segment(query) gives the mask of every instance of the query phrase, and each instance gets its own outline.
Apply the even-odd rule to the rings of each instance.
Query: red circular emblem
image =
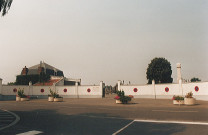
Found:
[[[167,86],[165,89],[166,92],[169,92],[169,88]]]
[[[15,92],[16,94],[17,90],[16,87],[15,89],[14,87],[13,92]]]
[[[62,91],[67,92],[67,89],[66,88]]]
[[[41,89],[40,92],[43,93],[44,93],[44,89]]]
[[[199,87],[197,86],[195,86],[195,91],[198,92],[199,91]]]
[[[133,91],[136,92],[139,90],[136,88],[134,88]]]
[[[88,87],[87,92],[91,92],[91,89],[89,88]]]

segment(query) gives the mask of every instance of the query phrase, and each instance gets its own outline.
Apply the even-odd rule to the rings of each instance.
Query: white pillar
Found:
[[[54,92],[59,92],[57,91],[56,90],[56,86],[55,85],[57,84],[53,83],[53,86]]]
[[[118,80],[118,89],[120,92],[121,88],[121,82],[122,81]]]
[[[77,97],[78,99],[79,97],[78,86],[78,82],[76,82],[75,85],[75,89]]]
[[[100,82],[99,90],[102,98],[103,95],[103,88],[104,86],[103,81],[100,81]]]
[[[179,93],[181,92],[183,97],[183,89],[182,84],[182,80],[180,78],[179,83],[179,88],[180,92]]]
[[[181,70],[181,64],[179,63],[177,63],[177,82],[178,84],[180,79],[181,80],[182,79]]]
[[[152,80],[152,83],[154,94],[156,100],[156,95],[155,84],[155,80]]]
[[[2,93],[2,79],[0,77],[0,96]]]
[[[31,95],[29,96],[33,95],[32,84],[31,80],[29,83],[29,91],[28,95]]]

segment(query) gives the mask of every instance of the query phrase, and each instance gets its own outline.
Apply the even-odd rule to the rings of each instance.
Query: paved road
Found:
[[[0,130],[2,130],[9,127],[14,125],[15,124],[19,121],[19,117],[12,113],[8,111],[4,110],[0,110]]]
[[[173,134],[178,135],[208,135],[208,102],[198,101],[197,106],[173,106],[170,100],[158,100],[136,99],[135,104],[123,105],[117,105],[113,99],[109,98],[104,99],[65,99],[65,102],[59,103],[51,103],[44,100],[34,100],[27,102],[22,102],[8,101],[0,102],[0,106],[17,114],[21,119],[17,124],[9,128],[0,131],[0,134],[9,135],[20,135],[23,133],[31,133],[41,135],[98,135],[108,135],[115,134],[122,135],[127,134],[134,135],[143,134],[150,135],[154,134],[167,135]],[[148,121],[140,121],[142,120],[150,120]],[[183,122],[189,122],[187,123],[181,123]]]

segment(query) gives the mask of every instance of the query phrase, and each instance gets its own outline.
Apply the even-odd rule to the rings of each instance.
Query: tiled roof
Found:
[[[55,83],[56,83],[62,79],[52,79],[54,80],[50,80],[44,83],[45,84],[41,83],[37,83],[33,85],[35,86],[51,86]]]

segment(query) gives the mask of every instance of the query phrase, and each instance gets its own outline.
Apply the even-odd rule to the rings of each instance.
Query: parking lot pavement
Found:
[[[208,102],[198,101],[196,106],[179,106],[173,105],[171,100],[163,100],[141,99],[135,99],[135,104],[121,105],[123,104],[115,104],[115,100],[112,98],[106,98],[102,99],[64,99],[64,102],[47,102],[47,99],[36,100],[32,100],[28,102],[22,102],[8,101],[0,102],[0,106],[17,114],[22,119],[17,124],[0,131],[0,134],[7,135],[20,135],[26,133],[41,133],[37,135],[43,135],[47,134],[54,135],[105,135],[116,134],[120,135],[127,134],[127,135],[142,134],[150,135],[155,134],[167,135],[171,134],[180,135],[196,135],[194,134],[204,135],[208,133],[206,124],[200,124],[203,123],[208,123]],[[185,122],[193,122],[194,124],[183,123]],[[153,120],[153,121],[141,121],[143,120]],[[160,121],[168,121],[170,122],[162,122]],[[177,121],[175,123],[169,121]],[[155,120],[161,122],[154,122]]]
[[[0,131],[6,128],[10,128],[9,127],[14,125],[15,124],[19,121],[19,117],[15,114],[11,112],[4,110],[0,110]]]
[[[162,123],[153,121],[144,122],[140,121],[135,121],[129,125],[118,133],[112,135],[139,135],[137,134],[146,135],[173,135],[171,134],[178,135],[207,135],[208,133],[208,123],[184,123],[179,121],[178,124],[175,120],[173,123],[169,121],[163,121]]]

